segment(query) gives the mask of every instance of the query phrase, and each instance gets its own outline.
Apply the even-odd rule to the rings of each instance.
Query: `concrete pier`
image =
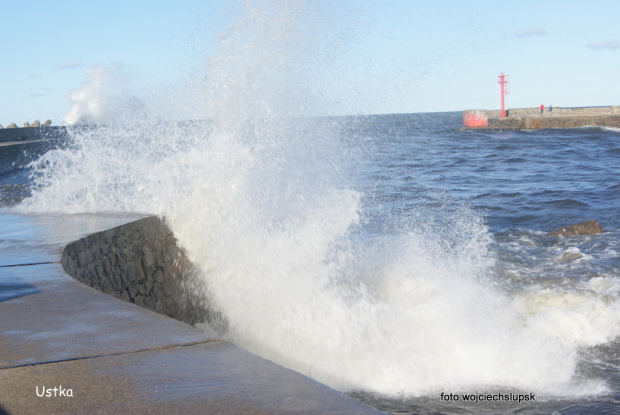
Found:
[[[92,235],[69,251],[75,255],[76,266],[86,274],[96,267],[97,259],[84,256],[96,253],[104,239],[112,238],[119,249],[134,249],[141,240],[130,235],[152,235],[151,229],[159,229],[164,236],[169,236],[156,219],[147,219],[111,232],[98,234],[87,218],[4,215],[5,226],[0,227],[0,391],[0,414],[84,414],[88,413],[157,414],[377,414],[383,413],[311,379],[247,352],[221,339],[212,331],[200,330],[182,322],[96,290],[68,276],[59,262],[64,245],[94,231],[96,236]],[[138,265],[144,269],[154,266],[152,275],[157,274],[158,259],[148,260],[153,251],[141,250]],[[159,246],[159,237],[149,237],[150,247]],[[139,291],[132,300],[149,299],[148,294],[140,298]],[[123,243],[117,242],[121,235],[127,235]],[[163,238],[161,247],[172,240]],[[131,281],[131,271],[124,280]],[[118,220],[111,216],[107,222]],[[32,229],[31,221],[39,227]]]
[[[548,106],[541,112],[540,108],[520,108],[507,110],[507,116],[502,119],[500,110],[464,110],[463,115],[464,130],[491,130],[495,131],[512,130],[530,130],[560,128],[575,128],[591,126],[620,128],[620,106],[609,106],[607,107],[589,107],[569,108],[553,107],[550,112]]]

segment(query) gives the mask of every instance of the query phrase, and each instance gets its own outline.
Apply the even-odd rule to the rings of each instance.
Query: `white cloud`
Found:
[[[526,37],[541,36],[545,36],[549,34],[543,29],[539,27],[535,27],[537,28],[529,28],[520,30],[514,33],[515,38],[516,37]]]
[[[616,40],[610,40],[606,41],[593,43],[588,43],[587,47],[594,50],[615,49],[620,49],[620,41]]]

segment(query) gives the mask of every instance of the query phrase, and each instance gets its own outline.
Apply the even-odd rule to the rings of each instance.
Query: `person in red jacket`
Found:
[[[544,109],[544,104],[541,104],[540,106],[541,116],[543,115]]]

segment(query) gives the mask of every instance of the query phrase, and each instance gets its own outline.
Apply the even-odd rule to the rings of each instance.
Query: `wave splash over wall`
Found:
[[[140,111],[141,122],[119,120],[95,126],[70,128],[71,146],[51,151],[36,162],[34,177],[38,190],[18,208],[29,212],[140,212],[163,215],[192,261],[202,269],[203,289],[211,305],[228,320],[227,337],[244,348],[343,391],[365,391],[392,396],[416,396],[448,390],[453,392],[481,387],[553,394],[585,394],[602,392],[604,385],[576,377],[580,348],[607,341],[618,334],[618,304],[575,295],[569,299],[571,310],[586,319],[598,314],[610,324],[592,328],[592,334],[565,329],[568,306],[552,292],[533,289],[526,294],[511,294],[496,278],[498,263],[491,253],[492,237],[480,215],[467,207],[447,209],[438,216],[422,209],[406,218],[393,218],[407,224],[397,232],[382,233],[370,230],[366,199],[352,177],[365,162],[365,149],[339,121],[298,117],[308,111],[321,113],[316,103],[321,96],[306,62],[320,58],[321,48],[315,45],[325,3],[281,0],[248,3],[238,23],[223,37],[219,54],[210,60],[204,85],[205,122],[161,122]]]

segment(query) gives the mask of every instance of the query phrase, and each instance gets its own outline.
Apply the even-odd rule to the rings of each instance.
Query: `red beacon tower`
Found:
[[[505,118],[506,116],[505,105],[504,106],[505,96],[506,94],[510,94],[507,87],[508,81],[507,79],[508,75],[504,75],[503,72],[497,77],[499,78],[498,83],[500,84],[501,94],[501,118]]]

